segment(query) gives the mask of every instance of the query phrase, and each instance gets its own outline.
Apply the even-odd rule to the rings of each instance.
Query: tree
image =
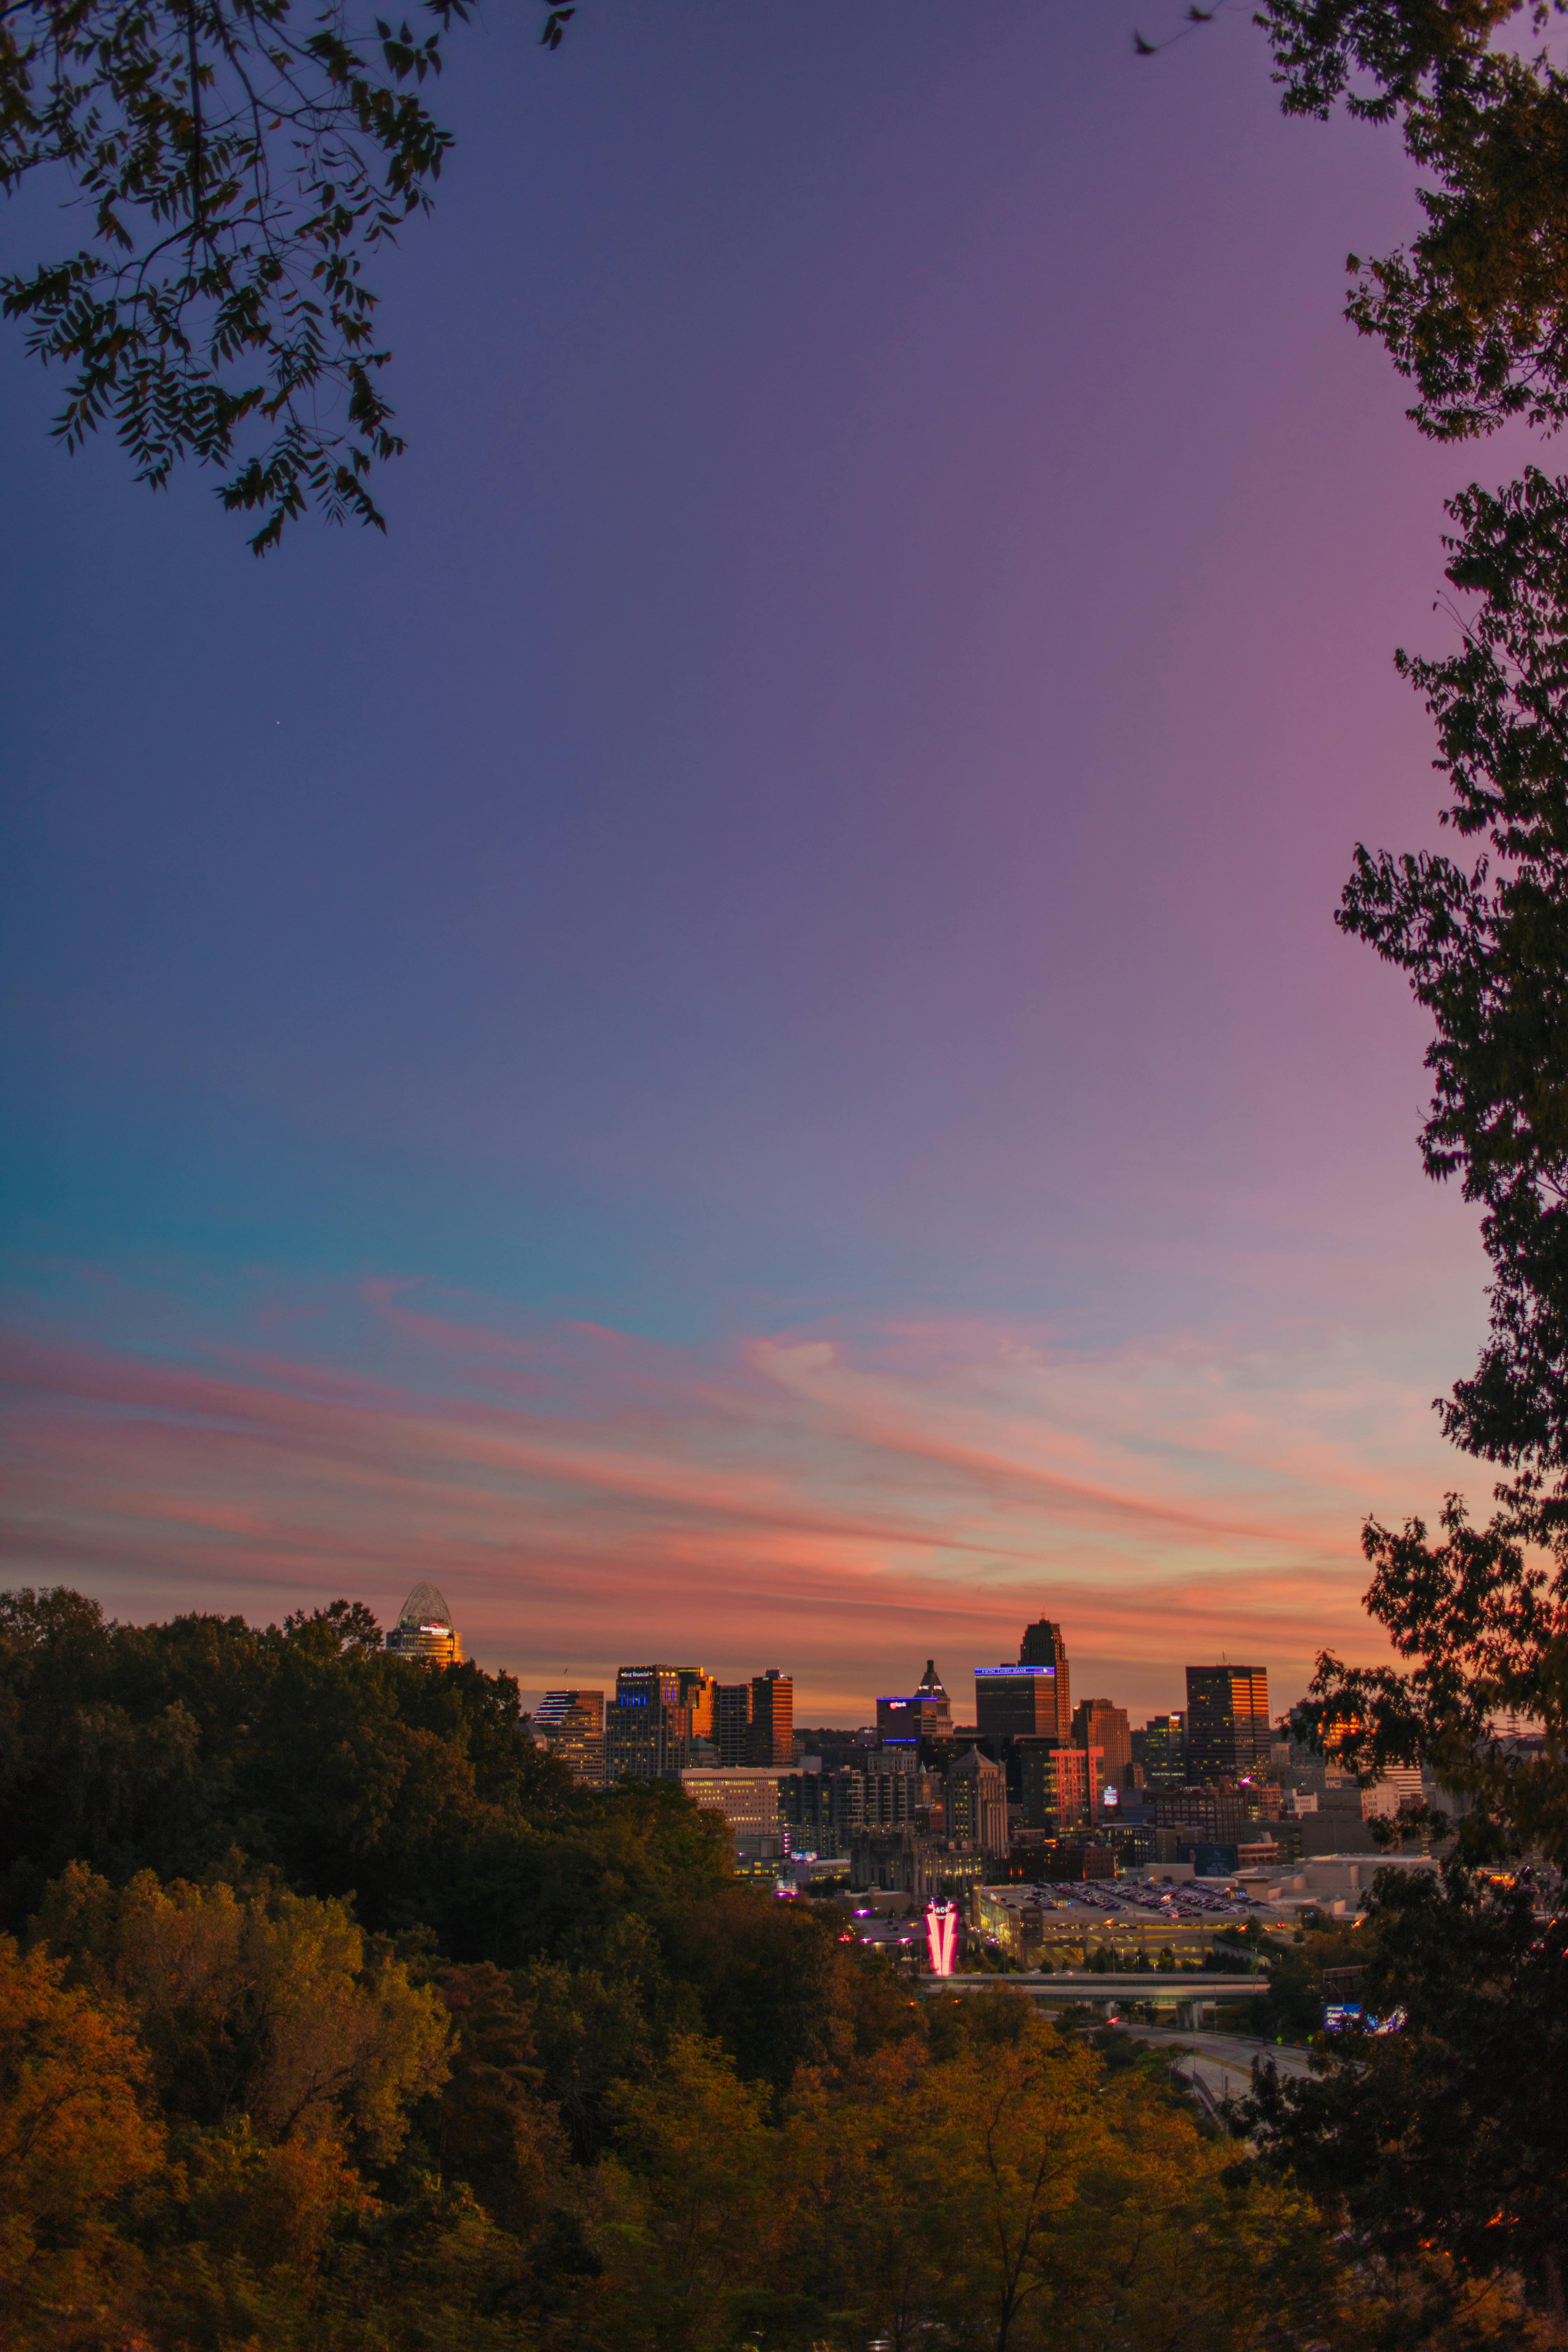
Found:
[[[1423,1761],[1464,1803],[1458,1849],[1440,1885],[1382,1877],[1373,1892],[1369,1995],[1405,2016],[1397,2035],[1353,2036],[1320,2048],[1317,2081],[1266,2084],[1251,2112],[1267,2163],[1287,2162],[1345,2205],[1369,2258],[1438,2278],[1419,2326],[1482,2324],[1473,2306],[1514,2268],[1554,2315],[1563,2316],[1563,2067],[1568,2013],[1561,1879],[1477,1873],[1474,1864],[1568,1855],[1568,488],[1535,468],[1494,493],[1474,484],[1451,502],[1447,573],[1462,649],[1446,659],[1397,658],[1436,721],[1445,824],[1479,851],[1469,858],[1358,851],[1339,920],[1400,971],[1433,1020],[1434,1101],[1420,1141],[1428,1175],[1458,1179],[1479,1208],[1491,1270],[1489,1333],[1478,1369],[1438,1407],[1451,1440],[1507,1473],[1484,1528],[1450,1497],[1437,1541],[1413,1517],[1398,1534],[1369,1522],[1363,1541],[1375,1572],[1366,1601],[1405,1665],[1356,1671],[1325,1654],[1299,1726],[1367,1779],[1388,1763]],[[1400,123],[1426,224],[1406,250],[1370,262],[1352,255],[1351,321],[1383,341],[1416,394],[1409,415],[1431,438],[1474,438],[1515,417],[1550,432],[1568,419],[1568,86],[1541,38],[1563,0],[1266,0],[1261,9],[1289,111]],[[1498,1717],[1519,1712],[1543,1723],[1539,1749],[1499,1737]]]
[[[1376,1571],[1367,1603],[1413,1671],[1352,1671],[1329,1657],[1321,1662],[1310,1720],[1350,1761],[1368,1769],[1420,1757],[1474,1805],[1462,1834],[1472,1856],[1532,1848],[1568,1863],[1568,1770],[1561,1743],[1568,1715],[1568,484],[1532,469],[1495,496],[1474,487],[1455,499],[1447,580],[1467,603],[1462,650],[1439,662],[1398,656],[1433,716],[1448,793],[1443,822],[1481,850],[1468,866],[1445,856],[1359,852],[1340,920],[1407,976],[1417,1002],[1433,1015],[1434,1103],[1420,1141],[1428,1174],[1458,1177],[1479,1207],[1492,1271],[1490,1330],[1477,1370],[1440,1407],[1447,1433],[1466,1451],[1511,1471],[1491,1523],[1478,1529],[1451,1498],[1436,1545],[1417,1519],[1397,1534],[1371,1522],[1363,1541]],[[1502,1715],[1541,1718],[1550,1734],[1543,1751],[1520,1754],[1491,1735]]]
[[[1539,35],[1563,0],[1264,0],[1256,19],[1268,31],[1287,112],[1326,118],[1339,102],[1363,121],[1399,121],[1410,157],[1427,177],[1418,194],[1427,225],[1407,250],[1368,262],[1352,254],[1349,317],[1361,331],[1380,338],[1418,395],[1409,414],[1423,431],[1440,439],[1471,438],[1517,415],[1552,427],[1568,418],[1568,86],[1547,52],[1521,53],[1516,36]]]
[[[1311,2081],[1289,2084],[1266,2071],[1250,2110],[1250,2124],[1311,2192],[1344,2205],[1355,2229],[1398,2273],[1417,2270],[1433,2248],[1447,2258],[1459,2286],[1522,2275],[1539,2304],[1563,2317],[1563,2181],[1568,2167],[1568,1922],[1536,1917],[1536,1886],[1526,1878],[1495,1887],[1461,1871],[1446,1874],[1391,1874],[1379,1892],[1376,1941],[1361,1938],[1363,2011],[1399,2021],[1397,2032],[1351,2031],[1332,2038],[1342,2062],[1321,2063]]]
[[[163,1885],[144,1872],[121,1891],[75,1864],[46,1895],[35,1932],[83,1983],[119,1996],[136,2019],[168,2109],[204,2124],[222,2125],[243,2113],[269,2142],[341,2135],[374,2160],[386,2161],[402,2143],[412,2102],[439,2090],[447,2074],[447,2015],[434,1990],[413,1984],[403,1962],[372,1948],[342,1906],[279,1892],[238,1893],[228,1885]]]
[[[479,2195],[488,2210],[514,2235],[526,2234],[560,2203],[561,2183],[569,2171],[569,2145],[554,2105],[544,2096],[545,2077],[535,2038],[532,2005],[499,1969],[485,1963],[442,1972],[438,1989],[456,2030],[446,2082],[424,2102],[417,2120],[445,2177],[464,2181]]]
[[[617,2100],[617,2155],[641,2195],[616,2276],[624,2315],[617,2329],[673,2352],[727,2352],[735,2340],[734,2300],[775,2273],[790,2221],[778,2179],[779,2138],[766,2127],[766,2087],[741,2083],[727,2053],[698,2036],[679,2036],[658,2067],[638,2084],[623,2085]]]
[[[0,2173],[5,2183],[0,2230],[0,2307],[6,2338],[70,2341],[78,2305],[110,2305],[137,2268],[133,2257],[100,2227],[104,2208],[152,2180],[163,2167],[164,2136],[149,2095],[150,2068],[125,2012],[102,2010],[82,1990],[63,1985],[64,1964],[39,1948],[22,1956],[13,1939],[0,1937]]]
[[[0,1595],[0,1707],[9,1730],[0,1758],[0,1903],[11,1925],[26,1921],[47,1881],[76,1859],[119,1881],[143,1868],[192,1880],[230,1867],[235,1849],[251,1866],[276,1868],[301,1893],[357,1897],[365,1924],[390,1930],[435,1926],[452,1958],[522,1959],[529,1876],[538,1885],[540,1851],[574,1825],[614,1840],[616,1811],[573,1790],[563,1766],[538,1749],[522,1725],[516,1680],[467,1664],[433,1669],[372,1647],[346,1602],[279,1630],[195,1614],[161,1626],[106,1625],[96,1606],[73,1594]],[[659,1836],[626,1832],[619,1868],[672,1855],[699,1817],[677,1797],[659,1815]]]
[[[142,481],[159,488],[184,458],[227,469],[218,493],[226,509],[258,518],[249,545],[260,554],[311,504],[329,520],[385,526],[369,483],[374,468],[404,449],[382,383],[390,353],[378,346],[366,266],[410,217],[426,211],[453,142],[416,92],[442,68],[442,39],[470,14],[467,0],[426,0],[422,30],[378,18],[356,26],[338,0],[314,9],[293,0],[7,0],[0,12],[0,191],[10,194],[35,175],[72,187],[84,232],[75,249],[0,279],[0,308],[26,324],[28,350],[71,371],[54,433],[70,448],[110,422]],[[557,47],[575,0],[544,0],[543,44]]]

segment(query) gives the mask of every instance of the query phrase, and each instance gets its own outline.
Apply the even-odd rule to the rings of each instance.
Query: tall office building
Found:
[[[617,1674],[616,1703],[605,1709],[605,1782],[612,1787],[624,1773],[638,1779],[673,1779],[690,1764],[691,1713],[680,1697],[680,1669],[668,1665],[622,1667]]]
[[[1070,1687],[1068,1656],[1061,1625],[1045,1618],[1026,1626],[1020,1642],[1019,1664],[1053,1667],[1057,1675],[1058,1718],[1061,1727],[1058,1735],[1064,1741],[1068,1738],[1071,1714]]]
[[[1150,1717],[1143,1727],[1131,1734],[1131,1760],[1144,1771],[1146,1788],[1152,1792],[1183,1788],[1187,1781],[1185,1716],[1173,1712]]]
[[[947,1837],[970,1841],[982,1854],[995,1855],[1006,1853],[1009,1841],[1005,1780],[999,1767],[978,1748],[971,1748],[956,1759],[947,1772],[944,1811]]]
[[[1106,1699],[1089,1699],[1079,1702],[1072,1716],[1073,1744],[1088,1751],[1099,1748],[1102,1752],[1104,1783],[1121,1789],[1132,1759],[1131,1738],[1127,1711]]]
[[[715,1736],[714,1713],[715,1696],[718,1687],[716,1678],[703,1669],[688,1667],[679,1670],[681,1703],[690,1709],[692,1720],[692,1737],[711,1741]]]
[[[548,1693],[531,1718],[535,1729],[543,1736],[551,1751],[568,1766],[575,1785],[601,1789],[605,1782],[605,1704],[603,1691],[578,1690]]]
[[[914,1695],[922,1700],[931,1702],[940,1717],[951,1719],[951,1706],[948,1695],[934,1664],[934,1659],[928,1658],[924,1672]]]
[[[1063,1693],[1058,1676],[1065,1671],[1053,1664],[1023,1664],[975,1668],[976,1725],[983,1737],[1041,1738],[1067,1741],[1070,1727],[1063,1712]]]
[[[1186,1759],[1189,1780],[1199,1786],[1250,1770],[1260,1761],[1267,1762],[1273,1736],[1269,1719],[1267,1673],[1262,1667],[1222,1665],[1186,1668]]]
[[[861,1811],[865,1824],[875,1829],[900,1828],[912,1822],[919,1803],[921,1776],[915,1771],[880,1771],[869,1769],[860,1779],[862,1787]]]
[[[913,1692],[901,1696],[882,1696],[877,1700],[877,1724],[879,1741],[887,1747],[913,1746],[922,1738],[949,1737],[952,1730],[951,1703],[932,1661],[928,1659],[924,1675]]]
[[[462,1662],[462,1646],[444,1598],[438,1589],[429,1582],[419,1582],[412,1591],[399,1613],[396,1623],[385,1637],[385,1647],[389,1652],[432,1665],[456,1664]]]
[[[679,1706],[681,1703],[681,1670],[670,1665],[654,1664],[644,1666],[623,1666],[617,1671],[616,1705],[625,1707]]]
[[[1200,1843],[1235,1843],[1246,1833],[1247,1811],[1244,1792],[1206,1788],[1190,1788],[1161,1794],[1152,1801],[1152,1821],[1157,1829],[1188,1830]]]
[[[752,1716],[752,1685],[747,1682],[735,1685],[717,1684],[714,1688],[712,1716],[713,1727],[710,1736],[718,1748],[721,1766],[736,1769],[746,1764],[750,1756]]]
[[[751,1750],[748,1761],[758,1766],[773,1765],[787,1769],[794,1763],[793,1678],[771,1668],[765,1675],[752,1678],[751,1685]]]

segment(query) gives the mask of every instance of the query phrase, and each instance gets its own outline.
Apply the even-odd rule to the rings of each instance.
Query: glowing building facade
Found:
[[[543,1737],[550,1749],[566,1764],[575,1785],[595,1789],[605,1786],[605,1704],[603,1691],[579,1689],[548,1693],[532,1717],[534,1728]]]
[[[427,1664],[440,1666],[462,1663],[463,1647],[443,1595],[432,1583],[421,1582],[411,1591],[384,1643],[387,1651]]]
[[[1268,1762],[1273,1736],[1269,1716],[1267,1672],[1262,1667],[1222,1665],[1186,1668],[1186,1761],[1188,1773],[1194,1784],[1208,1784],[1249,1771],[1258,1761]]]

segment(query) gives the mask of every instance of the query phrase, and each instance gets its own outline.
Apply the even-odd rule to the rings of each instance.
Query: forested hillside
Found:
[[[343,1604],[263,1633],[230,1618],[120,1628],[75,1593],[0,1600],[0,1759],[6,1936],[0,1942],[0,2290],[6,2346],[217,2352],[378,2352],[445,2346],[569,2352],[858,2352],[877,2339],[906,2351],[1336,2346],[1523,2339],[1506,2292],[1450,2305],[1442,2271],[1373,2272],[1346,2261],[1331,2209],[1261,2179],[1172,2093],[1156,2060],[1100,2053],[1010,1999],[919,2004],[907,1982],[856,1952],[831,1907],[777,1903],[734,1883],[716,1829],[671,1788],[575,1792],[521,1726],[516,1684],[468,1664],[435,1671],[385,1654],[367,1617]]]

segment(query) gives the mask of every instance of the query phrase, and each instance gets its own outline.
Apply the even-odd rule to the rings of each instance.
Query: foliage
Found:
[[[1360,1940],[1355,1957],[1365,1963],[1362,2004],[1379,2018],[1403,2012],[1397,2032],[1347,2032],[1321,2051],[1315,2078],[1301,2084],[1266,2074],[1250,2114],[1250,2126],[1311,2190],[1344,2200],[1352,2223],[1398,2267],[1407,2269],[1433,2248],[1452,2260],[1456,2279],[1483,2282],[1521,2273],[1548,2307],[1562,2309],[1563,2182],[1568,2165],[1568,1922],[1535,1916],[1535,1885],[1453,1871],[1447,1874],[1389,1873],[1379,1887],[1376,1937]]]
[[[22,1591],[0,1597],[0,1907],[13,1926],[27,1917],[46,1881],[76,1859],[121,1882],[142,1868],[195,1881],[226,1866],[237,1849],[251,1868],[272,1868],[301,1894],[354,1898],[365,1926],[390,1933],[428,1925],[449,1957],[514,1966],[537,1951],[594,1952],[628,1906],[673,1912],[698,1884],[719,1885],[725,1867],[710,1822],[667,1789],[586,1799],[522,1726],[516,1681],[468,1664],[434,1670],[366,1645],[329,1612],[261,1632],[237,1619],[193,1616],[150,1627],[110,1625],[79,1595]]]
[[[120,1995],[135,2015],[168,2113],[217,2126],[242,2113],[272,2143],[331,2131],[375,2158],[389,2159],[402,2144],[408,2104],[438,2089],[446,2075],[447,2020],[435,1992],[411,1983],[405,1963],[373,1947],[343,1906],[277,1890],[240,1895],[228,1885],[163,1885],[144,1871],[118,1891],[81,1864],[72,1864],[46,1893],[34,1932],[70,1962],[72,1979]]]
[[[1268,1991],[1252,2004],[1252,2031],[1266,2038],[1304,2043],[1321,2031],[1326,1997],[1324,1970],[1365,1966],[1377,1942],[1376,1928],[1360,1920],[1310,1929],[1286,1949],[1274,1951],[1269,1962]]]
[[[75,206],[82,223],[76,248],[0,279],[4,312],[26,322],[28,351],[71,372],[54,432],[69,448],[110,422],[142,481],[159,488],[183,458],[228,469],[218,493],[226,509],[258,518],[250,546],[261,553],[312,503],[328,520],[385,526],[369,484],[374,468],[404,449],[381,381],[390,354],[378,345],[367,266],[409,218],[426,212],[453,142],[417,93],[443,68],[442,39],[470,14],[467,0],[425,0],[425,22],[352,21],[338,0],[302,8],[293,0],[7,0],[0,15],[0,192],[13,194],[32,181]],[[542,38],[554,47],[574,6],[547,3]]]
[[[1562,1748],[1568,1698],[1568,485],[1533,470],[1496,496],[1473,488],[1453,501],[1448,581],[1468,601],[1461,650],[1442,660],[1399,659],[1433,714],[1448,794],[1443,822],[1481,851],[1468,865],[1439,854],[1359,854],[1340,920],[1404,972],[1436,1028],[1426,1056],[1436,1087],[1421,1145],[1429,1174],[1458,1177],[1482,1213],[1482,1235],[1493,1267],[1490,1332],[1478,1369],[1442,1407],[1447,1433],[1468,1451],[1513,1472],[1490,1524],[1478,1528],[1451,1497],[1436,1543],[1418,1518],[1396,1534],[1373,1521],[1363,1541],[1375,1573],[1366,1603],[1411,1669],[1354,1670],[1325,1658],[1304,1721],[1365,1771],[1420,1758],[1470,1806],[1461,1833],[1472,1856],[1534,1851],[1568,1861],[1568,1769]],[[1545,1747],[1521,1751],[1492,1735],[1494,1721],[1512,1714],[1542,1722]]]
[[[1342,2200],[1371,2273],[1382,2265],[1390,2327],[1411,2339],[1437,2326],[1457,2340],[1524,2322],[1508,2310],[1510,2275],[1561,2323],[1563,1903],[1552,1867],[1491,1881],[1476,1863],[1568,1860],[1568,484],[1532,468],[1496,493],[1473,485],[1452,501],[1447,572],[1461,648],[1445,659],[1397,658],[1435,719],[1447,824],[1470,856],[1358,854],[1339,920],[1400,971],[1433,1022],[1434,1097],[1420,1142],[1429,1175],[1458,1179],[1477,1207],[1491,1268],[1489,1333],[1476,1371],[1438,1407],[1450,1439],[1507,1474],[1485,1528],[1450,1496],[1435,1541],[1422,1521],[1365,1528],[1370,1614],[1387,1631],[1400,1666],[1356,1670],[1326,1654],[1297,1726],[1367,1780],[1387,1765],[1422,1762],[1458,1803],[1458,1842],[1441,1877],[1383,1875],[1369,1905],[1363,1998],[1405,2015],[1398,2033],[1322,2039],[1310,2084],[1267,2083],[1253,2112],[1268,2162]],[[1473,437],[1516,417],[1550,431],[1568,418],[1568,85],[1550,49],[1559,0],[1265,0],[1260,11],[1289,111],[1397,123],[1422,178],[1423,228],[1406,250],[1352,268],[1351,320],[1382,341],[1416,394],[1410,416],[1436,439]],[[1276,1965],[1269,2007],[1282,2023],[1311,2004],[1311,1953]],[[1415,2315],[1405,2301],[1408,2278],[1425,2267],[1432,2294]],[[1542,1727],[1531,1741],[1501,1736],[1499,1720],[1517,1715]]]
[[[139,2267],[112,2225],[126,2199],[163,2168],[164,2135],[145,2095],[151,2068],[123,2011],[62,1985],[63,1964],[41,1949],[21,1956],[13,1938],[0,1937],[0,2170],[6,2187],[0,2219],[0,2309],[8,2326],[28,2327],[65,2305],[112,2290],[118,2277]]]
[[[1287,111],[1325,117],[1341,102],[1363,121],[1399,121],[1408,153],[1426,176],[1418,197],[1427,223],[1407,250],[1369,261],[1350,256],[1353,282],[1347,315],[1362,332],[1380,338],[1417,395],[1409,414],[1424,432],[1442,440],[1474,436],[1517,416],[1552,427],[1568,416],[1568,85],[1545,47],[1531,56],[1519,45],[1563,12],[1563,0],[1265,0],[1257,16],[1269,37]]]

